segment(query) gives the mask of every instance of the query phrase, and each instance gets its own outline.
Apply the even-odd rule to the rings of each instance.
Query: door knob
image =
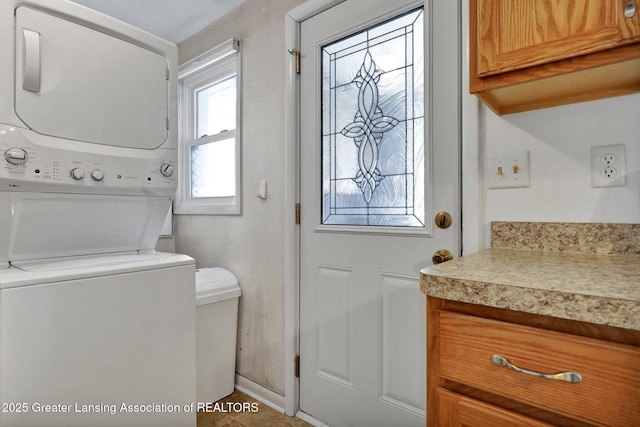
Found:
[[[453,256],[451,252],[446,249],[438,249],[440,250],[436,251],[432,258],[433,265],[434,264],[439,264],[453,259]]]

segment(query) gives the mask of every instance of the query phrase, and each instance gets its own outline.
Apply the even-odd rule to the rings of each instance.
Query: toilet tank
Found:
[[[236,276],[225,269],[216,267],[199,269],[196,274],[196,395],[198,402],[204,403],[218,401],[234,392],[237,333],[238,304],[241,293]]]

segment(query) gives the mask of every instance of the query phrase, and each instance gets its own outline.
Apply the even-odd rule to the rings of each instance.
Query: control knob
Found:
[[[28,159],[28,154],[24,149],[16,147],[12,147],[7,149],[4,153],[4,157],[7,162],[13,165],[22,165],[26,163]]]
[[[103,180],[104,178],[104,173],[100,170],[93,170],[90,175],[92,180],[99,182]]]
[[[84,177],[84,172],[82,169],[78,168],[74,168],[70,171],[70,175],[74,180],[78,181],[83,179]]]
[[[174,168],[171,164],[165,163],[163,163],[160,167],[160,171],[163,176],[165,177],[169,177],[173,174],[174,170]]]

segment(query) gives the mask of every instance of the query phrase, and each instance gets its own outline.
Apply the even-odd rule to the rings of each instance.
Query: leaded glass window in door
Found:
[[[322,66],[322,216],[321,223],[327,225],[418,227],[424,227],[424,136],[425,130],[423,12],[420,8],[323,46],[321,50]]]

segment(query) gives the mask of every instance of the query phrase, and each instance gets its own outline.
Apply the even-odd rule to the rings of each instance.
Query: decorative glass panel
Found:
[[[425,214],[424,201],[424,68],[423,9],[420,8],[322,47],[322,224],[341,225],[423,227]]]
[[[190,151],[191,169],[191,198],[222,197],[235,196],[235,178],[236,174],[235,167],[235,138],[231,138],[192,146]]]

